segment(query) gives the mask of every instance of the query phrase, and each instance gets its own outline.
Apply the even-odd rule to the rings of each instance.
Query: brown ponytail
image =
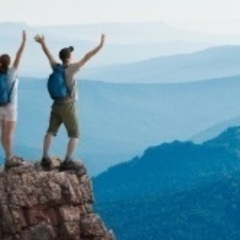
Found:
[[[4,54],[0,56],[0,71],[8,71],[9,67],[11,63],[11,59],[9,55],[8,54]]]

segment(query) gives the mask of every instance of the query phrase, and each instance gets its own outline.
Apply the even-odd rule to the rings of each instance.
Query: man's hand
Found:
[[[53,66],[57,63],[52,55],[49,50],[47,46],[46,47],[45,39],[44,35],[39,35],[39,34],[34,37],[34,38],[36,42],[40,44],[43,50],[49,61],[51,66]]]
[[[101,50],[105,42],[105,34],[102,34],[101,37],[101,41],[99,45],[91,51],[86,54],[78,63],[79,68],[80,68],[95,55]]]
[[[45,43],[45,39],[44,35],[40,36],[42,35],[36,35],[34,39],[35,39],[36,42],[42,45]]]

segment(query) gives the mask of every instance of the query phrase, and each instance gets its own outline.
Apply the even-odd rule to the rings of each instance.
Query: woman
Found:
[[[17,72],[22,55],[25,47],[26,41],[26,33],[27,32],[23,31],[22,36],[22,42],[18,51],[17,52],[16,57],[12,65],[11,63],[11,59],[8,54],[4,54],[0,56],[0,71],[1,85],[0,93],[1,91],[0,99],[1,97],[0,108],[1,135],[1,141],[3,149],[5,153],[5,169],[7,170],[10,168],[20,166],[25,164],[22,159],[13,155],[13,140],[14,132],[17,120],[17,112],[18,90],[18,85]],[[4,102],[3,100],[4,98],[3,94],[6,89],[3,89],[4,83],[8,88],[8,96],[9,100]]]

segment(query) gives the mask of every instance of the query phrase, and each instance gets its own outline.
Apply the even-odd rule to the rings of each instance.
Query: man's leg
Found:
[[[51,144],[51,142],[53,134],[51,133],[47,133],[44,139],[43,152],[43,158],[45,158],[49,157],[49,152]]]
[[[43,146],[43,154],[41,162],[41,166],[44,168],[49,168],[51,165],[51,160],[49,156],[49,152],[51,144],[51,142],[53,134],[48,132],[45,136]]]
[[[53,105],[50,117],[49,126],[47,133],[44,139],[43,150],[43,155],[41,164],[42,166],[47,168],[51,166],[51,160],[49,157],[49,152],[53,136],[56,136],[58,130],[62,123],[61,117],[59,115],[56,110],[56,107]]]
[[[61,118],[57,112],[56,109],[56,108],[53,104],[52,109],[51,114],[50,114],[49,127],[46,135],[45,135],[43,147],[43,158],[48,158],[49,156],[49,152],[52,140],[52,137],[56,135],[60,126],[61,126],[62,122]]]
[[[75,149],[78,143],[79,135],[79,128],[77,111],[75,103],[71,103],[66,105],[65,105],[62,115],[63,122],[67,131],[69,139],[65,160],[68,161],[68,160],[72,160],[72,156]]]
[[[74,103],[70,103],[72,104],[65,105],[63,110],[62,112],[62,116],[63,122],[67,131],[69,139],[69,141],[66,154],[65,161],[62,163],[61,168],[62,171],[71,169],[75,169],[79,167],[79,164],[73,161],[72,162],[72,157],[74,150],[75,150],[78,143],[79,135],[79,128],[77,112],[76,106]]]
[[[72,158],[72,156],[76,147],[78,143],[78,138],[70,138],[68,144],[67,151],[66,155],[65,160],[71,160]]]

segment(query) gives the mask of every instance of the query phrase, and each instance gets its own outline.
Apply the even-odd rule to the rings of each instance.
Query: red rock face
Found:
[[[100,217],[92,212],[93,196],[91,182],[82,164],[80,168],[60,173],[57,169],[49,171],[43,171],[40,166],[33,165],[24,167],[14,168],[7,172],[0,173],[0,240],[14,240],[18,239],[27,240],[114,240],[115,238],[112,232],[108,231]]]

